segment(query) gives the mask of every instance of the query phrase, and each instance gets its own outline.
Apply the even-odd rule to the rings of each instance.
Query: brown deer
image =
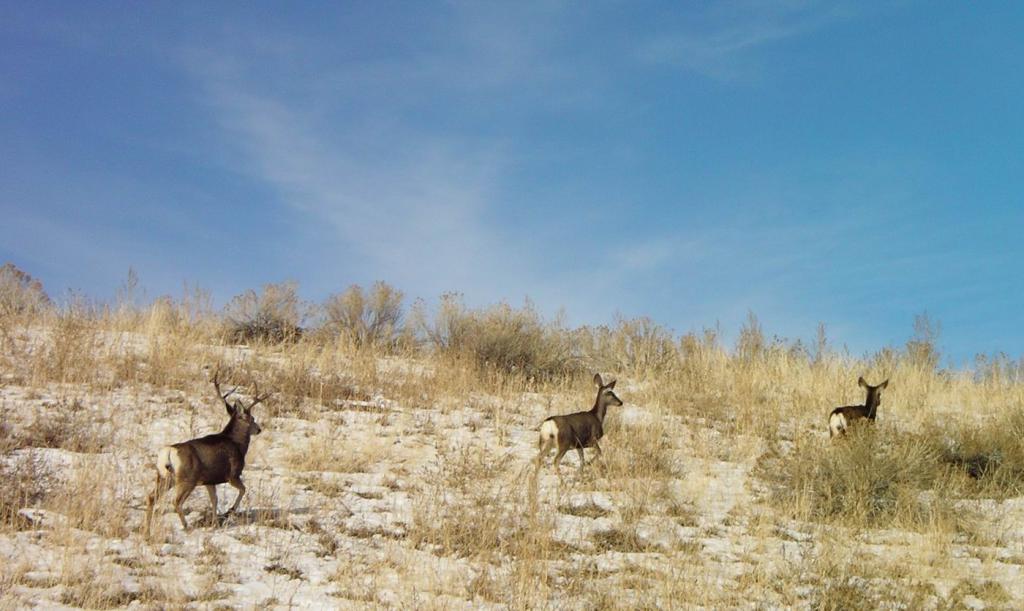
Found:
[[[866,419],[872,422],[876,419],[877,409],[881,401],[881,391],[887,387],[888,379],[876,386],[868,385],[864,378],[860,377],[857,383],[866,389],[866,399],[864,405],[837,407],[829,415],[829,426],[830,438],[840,435],[845,435],[848,427],[854,422],[861,419]]]
[[[253,401],[246,407],[239,399],[230,404],[227,399],[238,387],[222,394],[217,371],[213,378],[213,384],[230,417],[228,424],[221,432],[160,448],[156,465],[157,476],[155,490],[147,497],[146,536],[149,536],[153,509],[164,493],[173,486],[175,490],[174,508],[186,532],[189,528],[181,506],[198,485],[204,485],[209,495],[214,517],[217,518],[217,503],[216,484],[228,483],[238,491],[235,501],[225,516],[236,510],[246,490],[241,477],[251,436],[261,433],[261,428],[250,412],[254,406],[268,398],[270,394],[260,395],[256,385]]]
[[[623,402],[613,392],[616,380],[604,385],[600,374],[595,374],[593,381],[598,388],[594,406],[588,411],[550,417],[544,420],[540,428],[539,445],[539,453],[535,459],[536,465],[535,474],[539,471],[543,460],[556,445],[558,450],[553,463],[554,469],[561,476],[559,469],[560,461],[567,451],[574,448],[578,451],[580,459],[579,471],[582,472],[584,464],[584,448],[594,448],[600,457],[601,451],[598,442],[603,436],[603,424],[608,406],[622,406]]]

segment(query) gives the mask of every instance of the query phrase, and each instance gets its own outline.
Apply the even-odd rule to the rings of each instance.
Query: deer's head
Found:
[[[861,387],[865,388],[867,393],[865,403],[865,405],[872,405],[876,406],[880,405],[881,391],[888,387],[888,379],[876,386],[869,385],[863,377],[859,377],[858,383]]]
[[[594,378],[594,382],[598,389],[596,403],[601,406],[622,406],[623,402],[617,397],[613,391],[617,380],[613,380],[605,385],[600,374],[595,374]]]
[[[228,397],[232,395],[239,387],[234,388],[223,394],[218,381],[219,371],[214,374],[213,384],[218,395],[224,403],[227,412],[235,429],[244,431],[250,435],[257,435],[261,433],[262,429],[252,414],[252,408],[269,397],[271,393],[260,395],[258,389],[259,384],[255,385],[254,399],[247,407],[240,398],[236,398],[233,403],[228,401]]]

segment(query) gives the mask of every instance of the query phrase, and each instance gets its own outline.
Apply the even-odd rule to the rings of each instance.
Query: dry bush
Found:
[[[402,329],[403,311],[402,307],[403,293],[383,282],[377,282],[370,289],[365,291],[359,285],[353,285],[340,294],[330,296],[323,305],[323,321],[320,330],[333,337],[340,337],[357,348],[372,347],[387,351],[392,349],[397,345]]]
[[[6,263],[0,269],[0,318],[15,316],[36,316],[50,309],[53,304],[43,288],[41,282],[19,269],[11,263]]]
[[[53,468],[36,455],[31,453],[23,453],[16,456],[8,457],[0,461],[0,480],[3,484],[0,488],[0,525],[4,528],[27,528],[30,524],[18,514],[21,509],[38,506],[46,501],[57,480]]]
[[[647,317],[628,319],[619,317],[613,326],[584,327],[573,332],[573,341],[576,345],[576,350],[584,356],[591,369],[603,371],[618,371],[644,377],[658,376],[679,365],[679,352],[671,332]]]
[[[296,284],[292,282],[265,285],[260,293],[250,290],[233,298],[225,308],[225,318],[229,340],[236,343],[262,342],[271,343],[280,343],[297,339],[302,333],[301,324],[304,318],[305,307],[298,297]]]
[[[963,494],[971,496],[1003,499],[1024,496],[1024,411],[1010,408],[976,425],[972,424],[955,423],[941,429],[936,434],[943,436],[946,441],[942,459],[969,478],[963,485]]]
[[[546,322],[528,301],[520,310],[503,303],[479,310],[469,310],[457,295],[449,294],[442,297],[440,305],[431,322],[421,310],[418,315],[421,330],[437,353],[470,361],[482,371],[494,371],[542,381],[571,376],[583,371],[580,360],[574,353],[570,333],[558,320]]]
[[[833,443],[826,443],[819,439],[799,439],[790,451],[777,453],[759,464],[759,475],[774,485],[772,500],[779,509],[791,517],[851,527],[899,527],[918,531],[937,528],[955,532],[958,528],[958,516],[946,494],[950,468],[944,463],[941,439],[934,435],[911,435],[886,427],[859,426],[852,428],[849,434]]]
[[[209,292],[199,288],[187,287],[183,296],[177,300],[169,296],[158,297],[149,306],[138,310],[137,325],[126,330],[139,332],[149,336],[172,336],[176,338],[186,338],[194,342],[211,341],[219,334],[219,321],[212,304],[212,298]]]
[[[169,388],[185,389],[191,382],[197,364],[205,361],[211,348],[205,344],[218,337],[220,322],[215,318],[194,318],[201,309],[187,298],[180,303],[161,298],[145,308],[138,309],[125,305],[113,311],[109,307],[73,297],[66,305],[45,315],[23,319],[14,341],[9,333],[6,342],[13,370],[36,386],[51,384],[83,384],[102,389],[116,388],[127,384],[146,383]]]

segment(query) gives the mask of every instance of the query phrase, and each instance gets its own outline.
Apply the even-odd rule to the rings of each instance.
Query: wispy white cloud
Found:
[[[477,156],[458,150],[458,145],[437,139],[416,138],[398,128],[378,134],[353,125],[342,143],[325,134],[333,133],[310,116],[266,94],[257,93],[227,75],[201,74],[212,109],[245,156],[244,171],[273,187],[282,202],[317,223],[329,223],[340,241],[338,252],[355,255],[373,264],[381,276],[411,286],[423,286],[417,279],[425,275],[442,276],[454,285],[481,280],[475,276],[495,243],[481,217],[492,183],[496,163],[495,156]],[[370,138],[383,138],[388,144],[365,142]]]
[[[508,199],[508,175],[528,152],[505,136],[433,126],[416,115],[437,101],[457,98],[470,113],[477,105],[494,115],[496,107],[511,111],[586,103],[585,88],[568,86],[578,76],[549,49],[559,30],[559,10],[540,5],[511,14],[469,4],[456,10],[439,43],[430,36],[415,43],[422,53],[366,54],[353,61],[315,39],[306,42],[287,38],[277,42],[264,33],[234,32],[216,45],[194,44],[183,51],[182,61],[206,106],[238,156],[235,169],[271,187],[283,205],[337,237],[327,257],[359,259],[374,277],[392,281],[411,294],[428,298],[448,290],[465,291],[478,301],[531,297],[547,312],[564,306],[586,321],[608,316],[615,306],[594,303],[590,296],[596,282],[613,282],[613,276],[651,269],[672,253],[663,247],[643,246],[618,265],[616,253],[588,253],[589,263],[567,260],[556,266],[535,238],[503,223],[517,203]],[[561,236],[561,247],[577,238]]]
[[[717,4],[699,19],[697,25],[657,35],[640,44],[636,52],[637,58],[646,63],[684,68],[718,80],[733,81],[754,78],[752,55],[755,50],[808,34],[854,16],[855,12],[848,6],[841,4],[799,1],[778,3],[740,2]]]
[[[416,54],[348,61],[323,55],[320,43],[286,40],[278,43],[247,33],[216,46],[194,45],[183,51],[182,62],[197,88],[200,102],[208,108],[237,158],[234,169],[271,187],[281,204],[332,237],[320,257],[364,265],[367,276],[395,283],[414,296],[431,297],[448,290],[467,291],[476,301],[517,300],[528,295],[549,311],[562,306],[586,308],[570,288],[580,277],[571,270],[553,270],[543,254],[523,245],[531,240],[503,225],[499,208],[508,167],[521,152],[502,139],[433,126],[417,117],[438,89],[474,91],[472,95],[503,96],[529,82],[542,86],[561,68],[535,60],[545,47],[544,27],[524,38],[525,28],[497,27],[497,17],[465,14],[449,36],[457,42]],[[548,66],[531,72],[531,64]]]

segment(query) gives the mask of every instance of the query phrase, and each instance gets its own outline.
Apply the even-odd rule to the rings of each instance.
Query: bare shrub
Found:
[[[370,289],[365,291],[358,285],[351,286],[342,293],[329,297],[323,306],[324,318],[323,329],[331,335],[342,337],[358,348],[370,346],[386,349],[393,348],[398,340],[401,329],[403,314],[402,302],[404,294],[384,282],[377,282]]]
[[[229,340],[237,343],[256,342],[278,343],[297,340],[302,331],[300,324],[303,319],[303,306],[297,294],[297,284],[292,282],[265,285],[260,293],[250,290],[236,297],[226,306],[225,311]]]
[[[37,314],[52,307],[52,302],[44,290],[41,282],[18,268],[11,263],[6,263],[0,269],[0,317],[16,315],[32,315]]]
[[[926,312],[915,316],[914,323],[914,333],[906,345],[906,357],[909,364],[922,370],[933,371],[938,367],[941,357],[941,353],[936,345],[941,334],[941,325],[937,322],[932,320]]]
[[[218,334],[215,323],[217,321],[209,292],[199,288],[187,287],[183,295],[179,300],[167,295],[156,298],[148,308],[143,308],[140,312],[140,326],[134,329],[150,336],[169,335],[194,341],[208,340]]]
[[[544,320],[529,301],[518,310],[503,302],[477,311],[468,309],[457,294],[445,294],[432,322],[422,322],[422,330],[436,351],[447,356],[468,359],[485,371],[496,371],[541,380],[549,380],[576,374],[583,370],[580,361],[574,354],[570,333],[559,320],[549,322]]]
[[[0,461],[0,480],[3,484],[0,488],[0,526],[28,527],[28,523],[17,513],[24,508],[33,507],[44,502],[55,484],[55,475],[51,466],[33,453],[18,453],[20,454]]]
[[[632,374],[657,375],[666,371],[678,363],[678,350],[671,332],[647,317],[628,319],[619,317],[613,326],[585,327],[578,330],[573,334],[573,338],[593,370],[613,370]]]

